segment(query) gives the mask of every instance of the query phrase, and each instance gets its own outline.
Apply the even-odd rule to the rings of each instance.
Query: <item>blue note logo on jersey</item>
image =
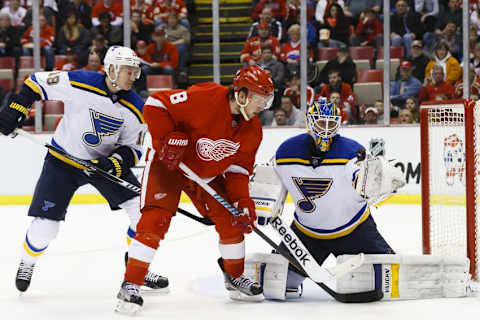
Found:
[[[297,188],[304,197],[302,200],[297,201],[297,206],[303,211],[307,213],[313,212],[316,208],[314,201],[316,198],[320,198],[328,192],[333,182],[333,179],[319,178],[310,178],[292,177],[294,183]]]
[[[118,132],[122,126],[124,121],[101,113],[89,108],[91,121],[92,122],[93,132],[87,132],[83,134],[83,140],[87,145],[92,146],[98,146],[102,140],[102,136],[107,136],[112,135]]]
[[[51,208],[55,207],[56,204],[53,202],[49,202],[51,201],[44,200],[44,204],[42,208],[40,209],[45,212],[46,212]]]

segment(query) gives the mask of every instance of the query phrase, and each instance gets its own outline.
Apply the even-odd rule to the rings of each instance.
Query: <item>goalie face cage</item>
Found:
[[[480,214],[477,215],[479,187],[478,179],[480,172],[480,103],[460,100],[443,104],[438,103],[422,105],[420,110],[421,128],[421,176],[422,198],[422,226],[423,250],[425,254],[467,256],[470,260],[470,272],[475,280],[480,280],[480,248],[477,244],[477,237],[480,225]]]

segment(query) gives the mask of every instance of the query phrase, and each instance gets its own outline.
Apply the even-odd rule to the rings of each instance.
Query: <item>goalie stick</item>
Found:
[[[78,158],[48,143],[41,142],[41,141],[31,134],[21,129],[15,129],[15,135],[19,135],[24,137],[28,139],[36,144],[41,145],[52,151],[60,154],[70,160],[80,165],[85,167],[86,170],[91,171],[100,176],[110,181],[119,185],[140,195],[141,189],[137,186],[128,182],[109,173],[95,166],[88,161]],[[178,212],[184,215],[205,225],[210,226],[215,224],[209,219],[197,216],[181,208],[177,208]]]
[[[292,239],[289,243],[284,243],[290,252],[290,254],[282,249],[261,231],[254,226],[252,226],[253,231],[263,239],[278,252],[284,257],[303,275],[310,278],[336,300],[345,303],[353,303],[377,301],[383,298],[383,292],[381,289],[363,292],[342,294],[334,291],[322,282],[333,279],[334,277],[343,275],[351,271],[363,264],[364,257],[362,253],[332,268],[324,268],[318,265],[308,251],[294,233],[288,233],[287,229],[283,226],[281,219],[277,216],[272,223],[276,221],[277,229],[274,225],[274,229],[282,236],[282,234],[289,234]],[[213,197],[233,215],[238,215],[239,211],[233,207],[201,178],[181,161],[179,168],[186,173],[187,177],[195,182]],[[291,246],[294,238],[298,242],[296,247]],[[304,267],[300,265],[298,258],[303,259]],[[308,254],[312,261],[308,260],[308,265],[305,258]],[[304,269],[308,266],[308,272]]]

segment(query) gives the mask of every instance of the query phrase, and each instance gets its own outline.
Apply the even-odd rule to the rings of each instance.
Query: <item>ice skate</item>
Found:
[[[148,271],[146,275],[144,280],[144,284],[141,287],[142,293],[160,293],[164,294],[169,293],[169,281],[167,277],[164,277],[160,275],[158,275],[150,271]],[[126,252],[125,255],[125,265],[127,264],[128,260],[128,252]]]
[[[160,293],[164,294],[169,293],[169,283],[168,278],[156,274],[152,272],[148,271],[146,275],[144,280],[144,284],[141,287],[142,293]]]
[[[21,293],[25,292],[28,288],[30,284],[33,273],[34,268],[34,264],[28,264],[23,261],[21,261],[16,275],[16,279],[15,281],[16,287]]]
[[[224,280],[225,286],[229,294],[229,297],[233,300],[260,302],[264,300],[263,289],[261,285],[257,283],[252,281],[248,278],[242,275],[241,277],[234,278],[225,272],[223,266],[223,262],[222,258],[219,258],[218,262],[221,269],[224,275]]]
[[[137,313],[141,308],[143,304],[143,299],[140,293],[140,287],[136,284],[124,281],[117,296],[118,300],[117,307],[116,305],[115,311],[124,314],[133,315]]]

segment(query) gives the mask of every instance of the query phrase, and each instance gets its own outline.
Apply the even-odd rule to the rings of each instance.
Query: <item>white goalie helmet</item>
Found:
[[[121,65],[135,67],[137,68],[136,79],[140,77],[141,72],[140,65],[140,60],[136,54],[133,50],[127,47],[121,46],[111,46],[108,50],[105,56],[104,61],[104,65],[106,72],[108,78],[114,83],[116,82]],[[110,66],[114,66],[113,71],[114,74],[113,79],[110,75]]]

